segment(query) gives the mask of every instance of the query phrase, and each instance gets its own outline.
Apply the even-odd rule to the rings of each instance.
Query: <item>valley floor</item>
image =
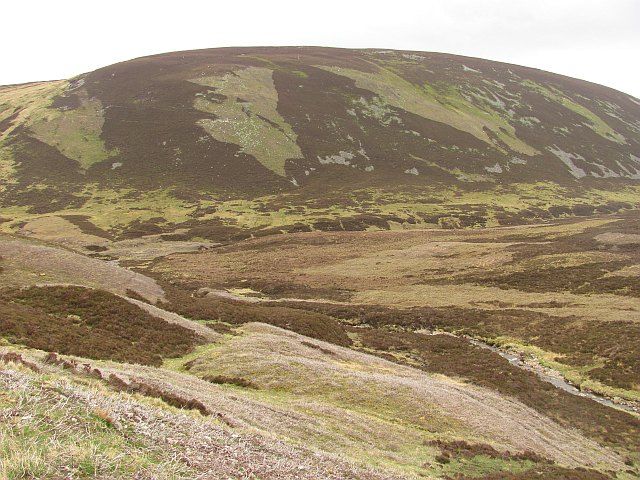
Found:
[[[198,248],[195,244],[156,246],[156,242],[121,245],[125,254],[120,262],[83,254],[72,245],[45,243],[35,238],[0,237],[0,286],[0,478],[266,478],[637,479],[640,462],[640,350],[640,216],[630,212],[623,214],[524,226],[477,229],[290,233]],[[578,390],[555,387],[549,376]],[[118,241],[111,242],[109,252],[118,252]],[[579,391],[607,400],[599,403]]]

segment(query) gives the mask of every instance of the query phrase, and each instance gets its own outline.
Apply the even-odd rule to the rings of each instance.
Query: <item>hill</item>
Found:
[[[15,231],[41,215],[62,214],[98,236],[137,237],[147,234],[181,231],[181,237],[221,240],[282,231],[359,230],[400,225],[479,226],[522,223],[568,215],[616,211],[636,205],[640,178],[640,100],[598,85],[529,68],[478,59],[434,53],[297,47],[216,49],[171,53],[130,60],[67,80],[0,87],[0,174],[3,181],[1,211],[5,231]]]
[[[0,478],[247,479],[630,480],[640,476],[640,100],[604,87],[524,67],[437,53],[287,47],[218,49],[165,54],[128,61],[67,80],[0,87]]]

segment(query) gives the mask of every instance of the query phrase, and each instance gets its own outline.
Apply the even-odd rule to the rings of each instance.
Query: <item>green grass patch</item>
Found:
[[[589,127],[602,137],[620,144],[626,144],[625,138],[620,134],[615,131],[602,119],[586,107],[572,100],[559,90],[551,86],[546,87],[530,80],[525,80],[521,83],[531,90],[542,95],[547,98],[561,105],[586,119]]]
[[[187,478],[192,471],[170,458],[160,448],[148,447],[134,431],[116,429],[108,411],[71,401],[62,392],[55,381],[37,380],[30,391],[15,394],[15,402],[8,406],[0,403],[0,414],[9,415],[7,420],[0,423],[0,477],[9,480],[29,478],[57,478],[62,474],[78,478],[132,478],[140,475],[158,478]]]
[[[355,81],[357,86],[373,92],[388,104],[432,120],[443,123],[470,134],[496,148],[501,149],[494,144],[484,130],[485,127],[490,130],[515,151],[528,155],[533,155],[537,153],[535,149],[516,137],[514,129],[499,113],[493,110],[482,110],[465,99],[455,87],[447,85],[416,85],[406,80],[390,67],[376,64],[379,69],[375,74],[347,68],[320,66],[325,70],[347,77]]]
[[[533,357],[543,366],[558,372],[569,382],[582,390],[590,391],[611,398],[619,398],[636,402],[640,402],[640,389],[632,390],[614,387],[603,383],[590,377],[589,372],[604,365],[604,361],[598,364],[591,363],[586,365],[579,366],[566,364],[562,362],[563,355],[548,351],[533,345],[528,344],[511,337],[502,336],[490,339],[491,343],[510,350],[524,353]]]
[[[278,97],[272,78],[272,70],[259,67],[248,67],[227,75],[193,79],[194,83],[211,87],[217,95],[223,95],[224,99],[210,99],[203,95],[197,96],[194,105],[196,109],[216,115],[215,119],[200,120],[199,124],[213,137],[223,142],[231,143],[241,146],[243,151],[253,156],[268,169],[281,176],[285,176],[285,160],[292,158],[302,158],[302,153],[296,142],[296,135],[291,127],[277,111]]]

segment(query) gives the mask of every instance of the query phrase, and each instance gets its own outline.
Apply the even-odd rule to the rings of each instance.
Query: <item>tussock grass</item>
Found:
[[[545,436],[547,417],[531,409],[520,413],[518,401],[444,377],[436,378],[414,369],[317,340],[312,342],[296,334],[262,324],[248,324],[238,328],[238,334],[197,350],[180,361],[175,359],[165,363],[165,367],[204,379],[217,376],[243,378],[258,386],[258,390],[233,388],[232,392],[275,409],[274,418],[261,420],[262,426],[296,441],[343,453],[359,461],[398,468],[406,472],[419,470],[426,461],[435,463],[436,449],[424,444],[425,439],[449,440],[464,438],[479,444],[489,442],[499,451],[523,452],[529,450],[564,464],[573,464],[580,456],[579,451],[596,444],[584,437],[567,439],[561,455],[556,457],[550,448],[557,440],[534,438],[532,432]],[[254,404],[255,413],[251,414],[237,406],[231,407],[237,418],[253,423],[260,407]],[[452,359],[445,345],[441,352],[439,372],[454,373],[444,365]],[[472,371],[480,358],[469,354],[462,362]],[[200,383],[182,387],[193,394],[202,395]],[[565,433],[564,427],[552,422],[553,436]],[[481,366],[495,370],[498,366],[489,358]],[[519,426],[523,422],[533,421],[519,434]],[[488,416],[493,420],[480,423],[474,420]],[[212,405],[223,406],[222,400],[212,400]],[[174,377],[172,381],[176,386],[184,381]],[[501,418],[494,418],[492,412],[500,411]],[[289,416],[280,417],[282,411],[289,411]],[[599,459],[612,458],[610,453]],[[501,433],[491,431],[495,426]]]
[[[272,432],[260,432],[253,428],[245,428],[234,419],[233,405],[242,406],[236,395],[218,395],[218,408],[224,412],[211,417],[205,417],[171,407],[158,399],[107,390],[100,382],[77,377],[71,370],[56,371],[49,367],[46,375],[35,375],[18,367],[3,365],[0,371],[0,419],[9,418],[10,422],[0,422],[0,452],[12,454],[0,456],[0,474],[10,478],[57,478],[61,475],[77,478],[129,478],[150,479],[233,478],[259,478],[267,480],[356,480],[398,480],[402,477],[392,472],[359,467],[345,460],[343,456],[282,441]],[[153,377],[173,376],[172,372],[149,368],[136,371],[151,384]],[[251,403],[245,406],[250,413],[254,407],[259,407],[258,424],[269,421],[268,411],[247,399]],[[4,402],[4,392],[25,402]],[[201,382],[214,396],[219,388],[206,382]],[[114,370],[124,377],[128,375],[123,370]],[[173,388],[182,384],[176,377]]]
[[[116,427],[115,420],[105,406],[94,406],[78,402],[67,384],[38,379],[34,382],[25,377],[0,371],[0,380],[10,400],[0,407],[0,478],[12,479],[29,478],[58,478],[63,475],[78,478],[145,478],[170,479],[187,478],[191,475],[190,469],[156,446],[144,440],[143,436],[131,429],[127,433]]]

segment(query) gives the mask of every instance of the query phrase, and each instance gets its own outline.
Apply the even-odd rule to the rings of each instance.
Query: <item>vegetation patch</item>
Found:
[[[100,237],[109,240],[113,238],[111,234],[103,229],[97,226],[90,221],[90,217],[83,215],[75,215],[69,214],[61,216],[79,228],[85,234]]]
[[[426,441],[427,445],[440,449],[440,454],[435,457],[435,462],[441,465],[442,474],[446,479],[469,478],[485,478],[492,475],[522,475],[533,470],[546,470],[551,466],[555,467],[551,461],[531,451],[526,451],[514,453],[507,451],[499,451],[487,444],[481,443],[472,443],[462,440],[455,441],[437,440]]]
[[[516,137],[513,127],[496,112],[488,112],[479,109],[468,101],[452,86],[445,90],[439,90],[428,84],[422,86],[411,83],[389,68],[379,65],[379,70],[374,73],[339,67],[322,67],[334,73],[348,77],[356,81],[357,86],[374,92],[389,104],[435,121],[447,124],[461,131],[466,132],[491,145],[495,146],[484,129],[491,131],[503,142],[516,151],[529,155],[537,153],[535,149]]]
[[[116,421],[106,401],[98,405],[86,402],[68,386],[38,378],[27,382],[23,379],[17,386],[18,379],[5,372],[0,379],[1,392],[10,392],[11,402],[2,402],[4,396],[0,395],[0,477],[4,479],[57,478],[61,477],[126,479],[135,478],[181,478],[192,477],[195,473],[183,463],[178,462],[159,445],[154,445],[146,436],[139,433],[133,424],[121,417]]]
[[[600,135],[609,140],[622,144],[626,143],[625,138],[614,130],[597,115],[587,108],[571,99],[555,87],[550,85],[546,87],[529,80],[524,80],[523,85],[551,100],[555,101],[561,105],[586,119],[590,128]]]
[[[104,122],[102,105],[98,99],[88,99],[87,92],[80,88],[77,92],[66,94],[77,97],[75,108],[49,108],[43,111],[40,118],[32,118],[30,127],[35,137],[59,150],[65,156],[76,161],[85,170],[94,165],[118,154],[118,149],[110,150],[106,148],[101,135]]]
[[[258,387],[252,382],[244,378],[235,376],[217,375],[206,375],[201,378],[211,383],[225,385],[232,385],[237,386],[242,388],[246,388],[257,389]]]
[[[0,291],[0,334],[11,342],[42,350],[97,359],[106,359],[124,362],[151,365],[161,365],[163,357],[177,357],[187,353],[202,340],[190,330],[164,321],[152,316],[138,307],[117,296],[107,292],[79,287],[32,287],[25,289],[7,289]]]
[[[108,383],[117,390],[138,393],[145,396],[160,399],[169,405],[177,408],[191,410],[196,410],[205,416],[211,415],[211,410],[203,403],[199,400],[182,394],[171,389],[160,387],[154,384],[151,384],[139,379],[133,379],[128,381],[115,374],[109,374]]]
[[[553,465],[537,466],[518,472],[501,471],[485,475],[471,475],[463,473],[458,473],[444,477],[447,480],[610,480],[619,477],[613,477],[609,475],[595,470],[579,468],[574,469]]]
[[[392,359],[430,371],[465,378],[475,384],[484,386],[519,399],[523,403],[556,420],[561,424],[574,426],[601,442],[620,447],[639,448],[640,420],[633,415],[604,406],[583,397],[577,397],[558,389],[551,384],[540,380],[534,373],[521,370],[493,352],[474,346],[466,340],[448,335],[427,335],[411,332],[402,332],[373,328],[353,328],[349,331],[357,336],[358,341],[363,348],[390,354]],[[389,323],[396,324],[395,318]]]
[[[215,320],[234,325],[239,325],[251,322],[261,322],[284,328],[309,337],[348,347],[351,341],[344,328],[338,321],[322,313],[306,312],[291,307],[272,306],[249,304],[239,301],[226,300],[210,296],[201,298],[193,297],[181,289],[168,287],[167,294],[169,300],[164,307],[189,318],[200,320]]]
[[[440,450],[442,457],[449,458],[463,457],[470,458],[481,455],[493,458],[509,459],[534,462],[535,463],[550,463],[549,460],[544,458],[532,451],[528,451],[513,453],[508,451],[500,452],[490,445],[486,444],[475,444],[462,440],[454,441],[436,440],[426,441],[427,445],[436,447]]]
[[[217,118],[200,120],[199,124],[208,133],[218,140],[236,144],[242,147],[243,151],[253,156],[268,169],[281,176],[286,176],[285,167],[286,159],[302,158],[302,153],[296,142],[296,135],[288,124],[277,111],[278,94],[273,83],[272,70],[260,67],[248,67],[217,77],[199,78],[191,81],[213,88],[211,95],[197,93],[194,105],[196,109],[214,114]]]

